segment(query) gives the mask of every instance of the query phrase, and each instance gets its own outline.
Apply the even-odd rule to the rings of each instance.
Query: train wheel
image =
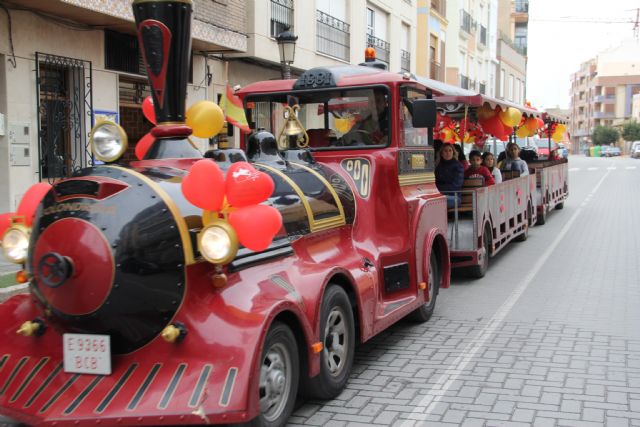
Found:
[[[429,272],[428,278],[429,282],[429,301],[414,311],[410,314],[410,319],[417,322],[427,322],[432,316],[435,309],[437,296],[439,291],[440,280],[439,269],[437,258],[435,251],[432,250],[430,255]]]
[[[546,222],[547,212],[546,205],[544,205],[541,213],[538,214],[537,219],[536,225],[544,225]]]
[[[267,335],[262,355],[262,362],[260,370],[259,390],[260,402],[260,415],[250,422],[250,426],[272,427],[285,425],[293,410],[296,398],[299,380],[299,360],[296,340],[290,328],[285,324],[278,322],[274,322]]]
[[[344,388],[348,380],[353,364],[355,348],[355,330],[353,313],[349,298],[345,291],[339,286],[329,284],[324,296],[321,309],[320,336],[324,347],[321,354],[320,367],[320,373],[316,377],[305,379],[303,389],[306,396],[322,399],[329,399],[338,395]]]
[[[489,227],[485,227],[483,238],[483,245],[485,250],[480,265],[473,266],[469,270],[471,277],[477,278],[481,278],[485,275],[488,268],[491,244],[491,230]]]
[[[555,206],[556,211],[557,210],[562,210],[564,207],[564,201],[559,203]]]

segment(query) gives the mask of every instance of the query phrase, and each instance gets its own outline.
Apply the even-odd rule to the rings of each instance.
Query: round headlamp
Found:
[[[122,127],[115,123],[110,121],[102,121],[92,128],[90,138],[90,142],[93,152],[97,159],[106,162],[112,162],[117,160],[123,155],[127,148],[127,137],[126,133]]]
[[[227,222],[221,221],[215,221],[208,225],[199,233],[198,240],[198,248],[203,257],[208,261],[215,264],[225,264],[234,259],[238,249],[238,242],[236,234],[232,227]]]
[[[9,228],[4,234],[2,240],[2,247],[5,257],[10,261],[17,264],[23,263],[26,259],[29,245],[29,231],[25,226],[15,225]]]

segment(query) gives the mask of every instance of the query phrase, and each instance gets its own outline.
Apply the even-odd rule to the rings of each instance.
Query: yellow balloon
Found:
[[[566,131],[566,125],[562,124],[558,124],[556,127],[556,131],[561,133],[565,133]]]
[[[353,119],[349,118],[336,118],[335,121],[336,130],[341,133],[344,134],[348,132],[352,127],[354,123]]]
[[[516,135],[517,137],[522,138],[529,136],[530,130],[525,126],[520,126],[516,131]]]
[[[499,114],[500,119],[504,125],[512,127],[516,126],[520,123],[522,116],[522,112],[517,109],[512,107],[508,107],[505,111],[501,111]]]
[[[556,142],[560,142],[562,140],[563,134],[564,133],[555,132],[553,133],[551,139]]]
[[[186,112],[186,124],[192,128],[193,134],[194,136],[202,138],[209,138],[219,133],[224,124],[224,114],[218,105],[211,101],[199,101],[192,105]]]

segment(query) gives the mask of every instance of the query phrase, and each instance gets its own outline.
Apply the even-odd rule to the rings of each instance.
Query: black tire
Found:
[[[474,278],[480,278],[484,277],[488,268],[491,244],[491,229],[487,226],[485,229],[483,236],[483,244],[485,251],[481,264],[476,266],[470,267],[469,272],[470,276]]]
[[[546,223],[547,211],[546,206],[544,206],[542,210],[542,213],[538,213],[536,224],[537,225],[543,225]]]
[[[275,321],[271,327],[265,339],[260,370],[259,390],[260,402],[260,414],[246,425],[254,427],[277,427],[285,425],[293,410],[296,400],[300,374],[299,355],[296,340],[290,328],[283,323]]]
[[[409,316],[410,320],[422,323],[428,321],[432,316],[434,312],[436,304],[437,296],[439,292],[440,280],[439,267],[435,250],[432,249],[430,257],[428,279],[429,280],[428,287],[430,293],[429,296],[429,302],[425,303],[417,309],[410,313]]]
[[[557,210],[562,210],[564,207],[564,201],[559,203],[555,206],[556,211]]]
[[[330,399],[336,397],[344,388],[349,378],[353,364],[355,349],[355,325],[352,308],[348,295],[340,286],[330,284],[326,289],[321,308],[320,325],[320,339],[324,346],[320,358],[320,373],[312,378],[305,378],[303,382],[303,394],[308,397],[322,399]]]

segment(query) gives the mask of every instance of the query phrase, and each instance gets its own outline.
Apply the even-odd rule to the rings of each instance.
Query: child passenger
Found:
[[[500,168],[496,168],[494,155],[490,152],[486,152],[482,154],[483,164],[490,171],[493,177],[496,184],[501,183],[502,181],[502,175],[499,169]]]
[[[484,178],[484,185],[487,186],[494,185],[495,181],[491,173],[488,168],[482,165],[482,156],[479,150],[472,150],[469,154],[469,160],[470,164],[469,168],[465,170],[464,177],[467,178]]]
[[[515,171],[519,172],[520,176],[524,176],[529,175],[528,166],[526,162],[519,157],[520,149],[518,145],[514,142],[507,143],[506,152],[506,157],[502,165],[501,170],[504,171]]]

